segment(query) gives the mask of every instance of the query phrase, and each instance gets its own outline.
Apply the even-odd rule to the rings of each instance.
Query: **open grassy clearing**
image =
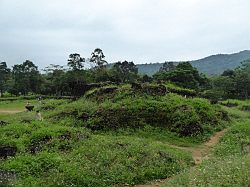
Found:
[[[29,102],[34,105],[37,105],[38,103],[38,101],[36,100],[15,100],[13,101],[0,101],[0,113],[9,113],[7,112],[11,113],[11,111],[16,112],[20,111],[24,111],[25,110],[25,106],[27,102]]]

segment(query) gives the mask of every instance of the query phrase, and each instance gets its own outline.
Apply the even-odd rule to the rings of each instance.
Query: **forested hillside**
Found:
[[[239,66],[241,62],[250,59],[250,52],[249,50],[245,50],[238,53],[228,54],[221,54],[213,55],[206,57],[202,59],[190,61],[191,64],[199,70],[199,71],[208,75],[217,75],[228,69],[234,69]],[[164,63],[152,63],[148,64],[141,64],[137,65],[139,73],[141,74],[145,74],[152,75],[158,71],[163,64]],[[179,63],[180,62],[175,62],[175,64]]]

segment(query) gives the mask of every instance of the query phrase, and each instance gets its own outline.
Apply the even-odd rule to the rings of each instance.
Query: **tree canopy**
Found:
[[[81,57],[80,54],[76,53],[72,54],[70,54],[69,57],[68,62],[68,66],[74,70],[79,70],[83,68],[84,67],[83,62],[85,62],[85,58]]]
[[[214,98],[220,99],[227,98],[235,98],[248,99],[250,91],[250,60],[242,62],[241,66],[233,70],[227,69],[219,76],[213,76],[208,78],[203,74],[202,74],[188,62],[183,62],[176,65],[172,62],[165,62],[158,72],[151,77],[147,75],[138,75],[138,67],[131,61],[119,61],[113,64],[108,65],[103,52],[100,48],[96,48],[88,61],[95,63],[96,67],[88,68],[84,68],[85,58],[81,57],[81,55],[77,53],[70,54],[67,61],[68,69],[61,65],[51,64],[43,69],[43,74],[39,71],[37,66],[32,61],[28,60],[20,64],[15,64],[12,69],[7,67],[7,62],[0,62],[0,97],[6,92],[16,95],[26,95],[30,93],[38,94],[55,95],[80,96],[84,94],[91,84],[101,84],[107,82],[114,84],[123,84],[139,82],[143,83],[150,82],[160,82],[164,83],[169,82],[177,86],[197,92],[199,92],[201,97]]]

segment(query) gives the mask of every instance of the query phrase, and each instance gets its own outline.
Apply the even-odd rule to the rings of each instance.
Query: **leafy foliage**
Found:
[[[212,79],[212,89],[209,91],[213,94],[216,95],[220,98],[226,99],[231,98],[236,98],[247,99],[249,98],[250,88],[250,61],[246,61],[242,63],[242,65],[234,70],[228,70],[224,72],[221,76],[216,77]]]
[[[15,65],[14,64],[12,73],[13,75],[13,85],[11,85],[11,87],[9,91],[13,94],[17,95],[20,93],[23,95],[29,94],[27,93],[30,92],[38,93],[42,82],[40,74],[38,70],[38,67],[32,62],[28,60],[26,60],[26,61],[19,65]]]
[[[10,75],[10,70],[7,66],[6,62],[1,62],[0,65],[0,98],[6,89],[6,84],[8,79]]]
[[[90,62],[94,62],[98,67],[103,67],[105,63],[106,65],[107,61],[104,60],[105,56],[103,52],[100,48],[96,48],[92,54],[91,55]]]
[[[191,64],[188,62],[184,62],[177,65],[176,68],[172,68],[172,70],[170,71],[160,71],[154,75],[154,78],[158,80],[170,81],[176,84],[185,88],[193,89],[197,89],[200,88],[205,85],[207,81],[205,76],[201,75],[196,68],[193,68]]]
[[[75,53],[74,54],[70,54],[69,57],[68,62],[68,66],[72,68],[74,70],[79,70],[83,68],[83,64],[81,63],[85,62],[85,59],[84,58],[79,55],[81,54]]]
[[[117,82],[123,82],[121,83],[128,82],[134,82],[136,78],[136,76],[138,72],[138,70],[136,66],[133,62],[124,61],[122,62],[118,62],[114,64],[111,70],[113,73],[113,77],[116,83]]]

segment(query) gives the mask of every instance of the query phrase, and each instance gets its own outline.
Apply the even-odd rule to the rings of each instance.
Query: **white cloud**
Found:
[[[49,0],[38,0],[34,1],[26,0],[0,0],[0,60],[4,60],[11,63],[19,63],[27,58],[30,58],[40,65],[43,66],[52,62],[61,64],[65,63],[68,53],[77,51],[87,57],[95,47],[99,47],[103,48],[108,60],[112,61],[128,59],[133,60],[138,63],[145,62],[152,62],[168,60],[183,60],[200,58],[214,53],[233,52],[249,49],[250,37],[249,38],[250,25],[248,19],[250,16],[249,8],[250,4],[249,0],[104,0]]]

